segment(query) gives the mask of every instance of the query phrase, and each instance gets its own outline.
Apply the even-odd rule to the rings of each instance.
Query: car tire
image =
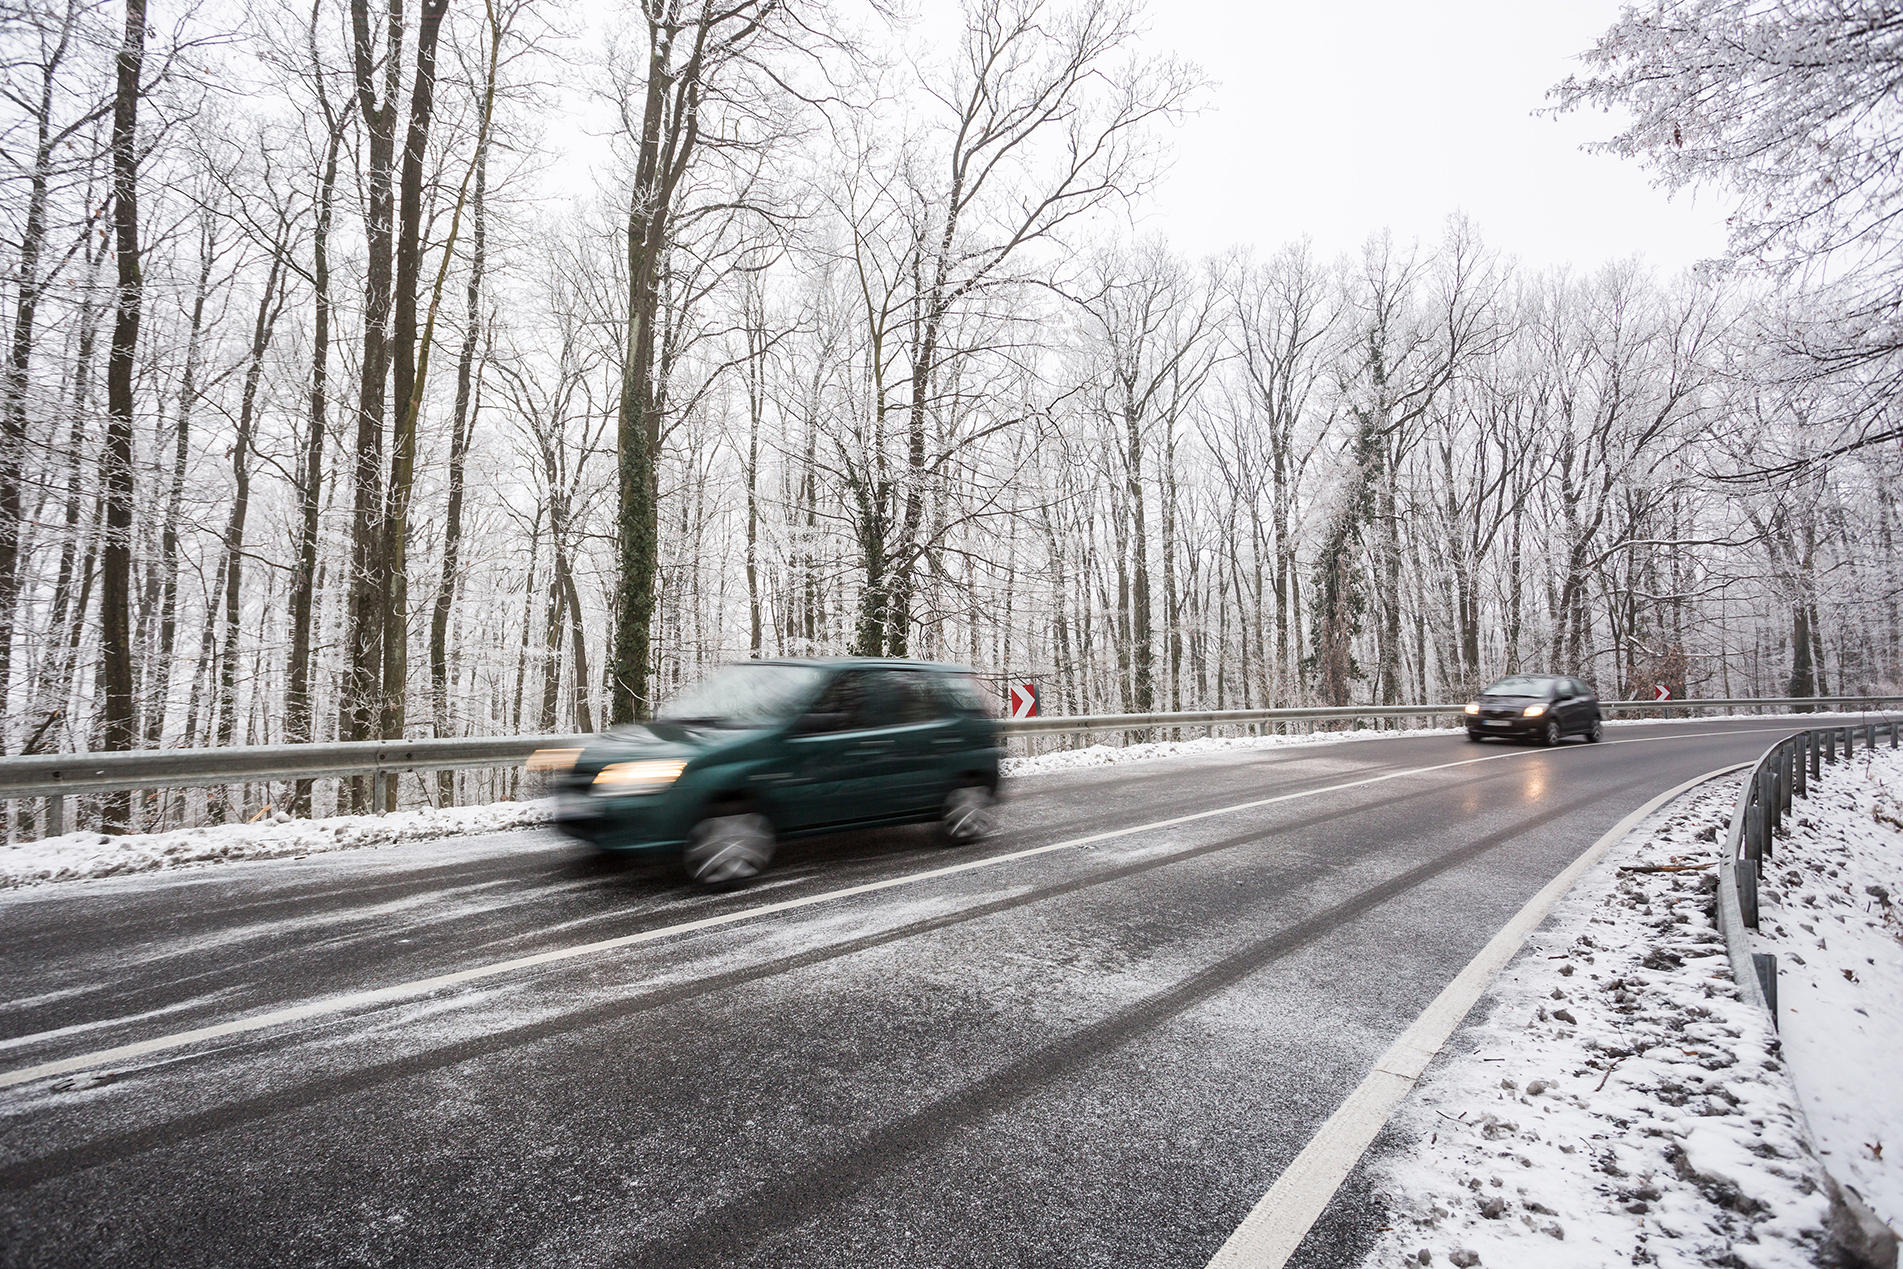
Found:
[[[1548,747],[1554,747],[1559,745],[1563,738],[1563,733],[1558,720],[1549,720],[1542,733],[1543,744]]]
[[[1603,721],[1596,717],[1592,722],[1586,738],[1590,743],[1599,743],[1603,738]]]
[[[941,809],[938,830],[940,838],[946,845],[957,846],[975,843],[992,835],[996,831],[997,815],[997,797],[987,786],[973,783],[956,786],[948,793]]]
[[[1472,730],[1467,730],[1467,738],[1470,742],[1479,743],[1484,739],[1480,733]]]
[[[734,884],[757,876],[769,866],[775,852],[776,841],[771,822],[760,813],[736,809],[724,814],[714,814],[697,822],[690,831],[682,861],[689,878],[702,885]]]

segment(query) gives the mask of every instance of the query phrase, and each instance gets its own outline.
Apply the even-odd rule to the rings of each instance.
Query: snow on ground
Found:
[[[381,815],[345,816],[314,820],[296,819],[280,814],[256,823],[217,825],[112,837],[94,832],[76,832],[34,841],[0,845],[0,891],[49,882],[97,878],[210,863],[294,856],[503,831],[546,822],[552,811],[547,799],[449,808],[428,808]]]
[[[1819,1153],[1838,1180],[1853,1189],[1894,1229],[1903,1229],[1903,1055],[1903,790],[1903,754],[1888,749],[1859,753],[1846,768],[1829,769],[1810,797],[1796,801],[1788,837],[1777,840],[1760,888],[1760,930],[1753,948],[1778,955],[1778,992],[1782,1045]]]
[[[1390,1223],[1363,1263],[1367,1265],[1433,1264],[1510,1266],[1729,1265],[1768,1269],[1819,1263],[1830,1204],[1769,1019],[1739,998],[1713,914],[1714,855],[1740,784],[1728,778],[1680,799],[1617,848],[1575,888],[1502,975],[1449,1056],[1438,1060],[1395,1118],[1405,1146],[1371,1162],[1375,1185],[1391,1199]],[[1685,871],[1632,871],[1684,865]]]

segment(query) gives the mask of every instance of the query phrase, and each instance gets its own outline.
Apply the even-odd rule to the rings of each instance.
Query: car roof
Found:
[[[947,673],[974,674],[970,668],[953,664],[934,662],[913,658],[877,657],[824,657],[798,658],[778,657],[760,659],[756,661],[737,661],[730,664],[764,664],[808,666],[830,669],[863,668],[903,668]]]

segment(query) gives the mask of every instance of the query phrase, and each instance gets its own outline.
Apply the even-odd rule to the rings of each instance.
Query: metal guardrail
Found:
[[[1771,953],[1750,953],[1745,932],[1759,928],[1758,889],[1764,860],[1772,858],[1776,838],[1784,833],[1795,799],[1807,796],[1810,782],[1819,777],[1823,766],[1851,756],[1860,737],[1869,749],[1876,749],[1880,737],[1887,738],[1890,748],[1898,748],[1903,732],[1903,720],[1892,717],[1858,723],[1806,729],[1786,737],[1769,748],[1753,767],[1736,804],[1719,861],[1718,921],[1740,992],[1767,1010],[1776,1026],[1776,959]]]
[[[405,772],[519,766],[539,749],[577,748],[589,742],[589,736],[539,735],[529,736],[320,743],[293,745],[71,753],[0,758],[0,800],[48,798],[47,828],[50,833],[65,831],[67,797],[138,790],[220,786],[250,781],[372,777],[384,781]],[[1000,721],[1006,736],[1135,732],[1160,728],[1250,726],[1285,723],[1456,716],[1464,713],[1465,703],[1448,703],[1067,716]],[[1724,709],[1805,708],[1861,709],[1903,698],[1858,696],[1814,698],[1744,698],[1603,702],[1607,714],[1648,714]]]
[[[1870,750],[1886,737],[1892,750],[1898,748],[1903,721],[1893,716],[1882,720],[1807,729],[1779,740],[1755,764],[1736,803],[1719,863],[1718,919],[1735,981],[1744,1000],[1766,1010],[1774,1030],[1778,1027],[1776,955],[1751,952],[1747,931],[1759,928],[1758,882],[1766,859],[1770,859],[1796,799],[1807,796],[1811,782],[1820,777],[1823,766],[1851,756],[1860,738]],[[1845,1263],[1897,1265],[1899,1236],[1820,1155],[1831,1213],[1827,1226],[1831,1242],[1844,1253]]]
[[[1166,727],[1240,725],[1273,722],[1372,719],[1461,715],[1465,709],[1465,702],[1450,704],[1420,704],[1266,709],[1115,715],[1073,716],[1008,720],[1002,724],[1006,735],[1059,734],[1138,730]],[[1883,703],[1903,702],[1903,697],[1849,696],[1841,697],[1729,698],[1652,701],[1602,701],[1601,710],[1610,715],[1671,713],[1677,711],[1734,708],[1738,709],[1820,707],[1864,709]]]

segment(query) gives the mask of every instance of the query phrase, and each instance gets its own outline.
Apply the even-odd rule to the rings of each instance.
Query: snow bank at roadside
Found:
[[[1766,1269],[1815,1265],[1822,1250],[1829,1203],[1768,1018],[1739,999],[1713,915],[1714,851],[1740,784],[1728,778],[1679,800],[1613,851],[1561,904],[1495,984],[1454,1054],[1436,1063],[1396,1118],[1408,1146],[1372,1162],[1376,1184],[1390,1199],[1389,1223],[1364,1265],[1447,1264],[1462,1266],[1738,1265]]]
[[[1278,735],[1230,737],[1204,737],[1185,741],[1151,742],[1120,746],[1101,744],[1026,757],[1007,757],[1003,764],[1004,775],[1018,778],[1140,761],[1242,750],[1274,749],[1364,740],[1382,740],[1457,735],[1460,728],[1415,728],[1382,730],[1371,728],[1358,728],[1345,731],[1321,732],[1305,735]]]
[[[1892,1229],[1903,1229],[1903,1084],[1898,1077],[1903,1051],[1903,855],[1903,752],[1882,749],[1858,754],[1846,767],[1828,769],[1809,797],[1795,801],[1788,837],[1777,839],[1760,888],[1760,930],[1753,947],[1778,956],[1781,1040],[1817,1149],[1837,1180],[1853,1189]]]
[[[0,847],[0,891],[42,883],[106,877],[217,862],[297,856],[423,840],[503,831],[546,822],[552,813],[549,801],[538,800],[309,820],[280,815],[252,824],[230,824],[112,837],[93,832],[79,832]]]

